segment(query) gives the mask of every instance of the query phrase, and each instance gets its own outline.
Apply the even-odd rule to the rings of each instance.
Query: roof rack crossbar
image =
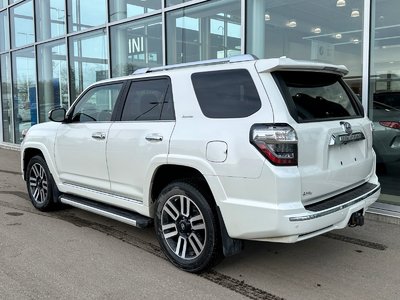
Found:
[[[216,59],[212,59],[208,60],[191,62],[187,63],[176,64],[163,66],[150,68],[143,68],[139,69],[132,73],[132,75],[144,74],[146,73],[159,71],[175,69],[188,67],[193,66],[208,65],[224,63],[231,63],[249,61],[257,60],[258,58],[256,56],[249,54],[245,54],[241,55],[238,55],[232,56],[228,58]]]

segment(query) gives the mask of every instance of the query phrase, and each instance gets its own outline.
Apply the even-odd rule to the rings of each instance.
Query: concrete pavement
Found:
[[[42,213],[34,209],[29,201],[24,183],[19,173],[19,152],[0,148],[0,299],[216,299],[380,299],[400,299],[400,226],[370,220],[362,227],[345,229],[323,236],[295,244],[282,244],[246,242],[244,251],[236,256],[226,259],[210,272],[199,276],[180,271],[167,262],[160,251],[152,228],[142,230],[76,209],[70,208],[51,213]]]

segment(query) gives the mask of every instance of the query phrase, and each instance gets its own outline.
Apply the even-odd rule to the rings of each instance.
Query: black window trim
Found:
[[[285,82],[278,72],[285,72],[287,71],[277,71],[271,73],[272,76],[278,88],[282,95],[287,107],[290,114],[294,120],[298,123],[306,123],[319,122],[340,120],[347,119],[355,119],[364,118],[365,116],[364,110],[360,101],[358,100],[356,95],[344,81],[341,75],[338,81],[345,91],[350,100],[353,107],[357,115],[357,116],[342,117],[328,118],[317,118],[309,120],[300,120],[298,117],[297,110],[294,102]],[[287,72],[302,72],[302,70],[288,70]],[[319,71],[321,72],[316,73],[328,73]]]
[[[128,79],[124,88],[123,93],[121,93],[121,99],[117,103],[114,109],[115,115],[115,121],[120,122],[176,122],[176,117],[173,96],[171,78],[165,74],[160,76]],[[132,121],[134,120],[126,121],[121,121],[124,107],[127,100],[128,93],[132,83],[136,82],[145,81],[158,80],[161,79],[168,79],[168,87],[165,94],[164,99],[167,94],[169,89],[171,89],[171,97],[173,112],[173,119],[169,120],[161,120],[163,119],[155,120],[140,120]],[[161,109],[161,116],[164,105],[164,103]]]

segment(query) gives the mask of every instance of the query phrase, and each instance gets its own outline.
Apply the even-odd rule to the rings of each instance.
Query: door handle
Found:
[[[96,132],[92,133],[92,138],[99,140],[104,140],[106,138],[106,134],[102,132]]]
[[[153,142],[161,142],[163,140],[163,136],[156,134],[150,134],[152,135],[148,135],[144,138],[148,141]]]

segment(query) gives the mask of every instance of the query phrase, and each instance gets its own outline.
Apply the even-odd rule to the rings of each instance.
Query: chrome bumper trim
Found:
[[[331,208],[327,210],[315,213],[299,216],[295,217],[291,217],[290,216],[289,221],[294,222],[301,221],[305,221],[314,219],[328,215],[344,209],[366,199],[380,190],[380,185],[377,186],[377,187],[365,194],[355,199],[341,205]]]

